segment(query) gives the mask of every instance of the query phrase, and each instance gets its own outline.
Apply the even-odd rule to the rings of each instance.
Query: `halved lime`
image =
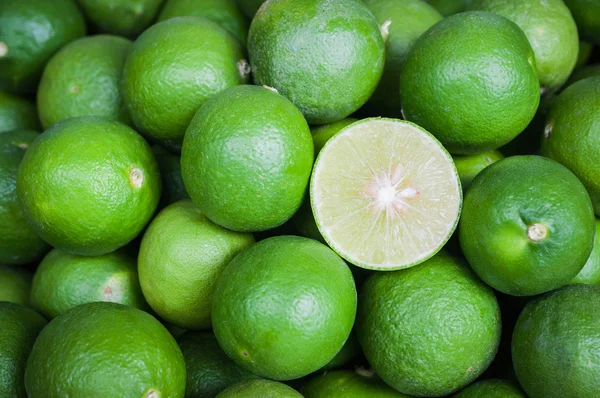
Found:
[[[393,270],[411,267],[424,261],[438,252],[455,230],[461,209],[462,195],[459,177],[451,156],[431,134],[415,124],[395,119],[371,118],[351,124],[329,140],[320,153],[314,167],[310,190],[313,211],[318,228],[326,241],[340,256],[353,264],[363,268],[379,270]]]

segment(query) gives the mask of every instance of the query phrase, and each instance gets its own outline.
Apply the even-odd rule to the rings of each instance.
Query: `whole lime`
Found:
[[[67,45],[51,58],[44,71],[37,93],[37,105],[43,127],[47,128],[58,122],[72,117],[85,116],[98,116],[130,124],[130,118],[123,103],[120,91],[120,84],[124,62],[132,43],[128,40],[117,36],[99,35],[79,39]]]
[[[373,398],[409,398],[409,396],[401,393],[388,386],[376,375],[371,371],[363,369],[357,369],[356,371],[342,370],[330,372],[326,372],[311,379],[302,387],[301,392],[305,398],[364,398],[368,397]]]
[[[40,124],[38,118],[37,111],[34,104],[23,98],[11,94],[7,92],[0,91],[0,133],[6,132],[19,129],[29,129],[36,130],[40,129]]]
[[[29,130],[15,130],[8,132],[0,133],[0,237],[0,264],[25,264],[33,262],[40,258],[48,249],[48,244],[44,242],[28,224],[20,207],[17,195],[17,177],[20,164],[29,146],[39,134]]]
[[[7,90],[13,92],[35,92],[45,64],[56,51],[65,44],[85,35],[86,28],[84,19],[73,0],[19,0],[17,1],[1,1],[0,6],[0,90]]]
[[[0,266],[0,302],[5,301],[20,304],[25,306],[29,306],[30,299],[29,299],[33,274],[27,270],[20,267],[12,266]]]
[[[301,205],[308,183],[313,162],[313,144],[308,126],[302,115],[294,105],[284,97],[265,88],[245,85],[229,89],[209,100],[195,115],[186,133],[182,151],[182,173],[185,185],[193,201],[210,220],[229,229],[240,231],[260,231],[277,227],[289,219]]]
[[[157,320],[147,313],[138,309],[114,303],[98,302],[78,306],[52,320],[39,336],[34,345],[28,361],[25,376],[25,385],[29,398],[51,398],[68,396],[79,397],[183,397],[185,392],[186,374],[184,358],[175,340]]]
[[[484,169],[488,166],[504,158],[504,156],[498,151],[491,151],[479,154],[469,155],[455,155],[453,158],[455,164],[460,178],[463,190],[466,190],[471,184],[476,176]]]
[[[172,153],[157,145],[153,145],[152,149],[159,167],[160,173],[162,180],[162,192],[159,207],[161,209],[180,200],[189,199],[189,196],[183,182],[181,171],[181,165],[180,156]]]
[[[231,231],[212,223],[191,201],[185,200],[173,204],[161,211],[145,232],[141,245],[138,260],[141,287],[148,302],[154,311],[163,319],[184,328],[194,330],[211,328],[211,300],[217,281],[226,265],[240,252],[255,243],[251,234]]]
[[[314,240],[292,236],[278,236],[261,241],[238,255],[224,270],[218,282],[213,298],[212,318],[214,332],[225,353],[235,361],[257,375],[279,380],[290,380],[304,376],[325,366],[342,347],[351,332],[356,310],[356,291],[352,275],[347,265],[328,247]]]
[[[554,102],[547,117],[547,121],[542,142],[542,153],[567,167],[582,181],[591,196],[596,214],[600,215],[600,153],[600,143],[596,133],[600,127],[600,76],[595,76],[576,82],[563,91]]]
[[[262,398],[266,397],[273,398],[302,398],[302,395],[300,394],[292,388],[282,383],[270,380],[257,379],[239,382],[228,388],[219,394],[218,394],[216,398]]]
[[[122,247],[137,236],[152,216],[159,200],[161,184],[158,168],[150,147],[134,130],[120,123],[96,117],[82,117],[69,119],[54,125],[31,144],[20,166],[17,181],[17,191],[20,203],[26,218],[35,231],[45,240],[60,250],[74,254],[97,255],[108,253]]]
[[[600,395],[600,359],[598,352],[600,329],[600,315],[597,310],[600,303],[600,286],[577,284],[556,290],[528,303],[520,315],[515,326],[512,342],[512,355],[515,372],[520,384],[530,398],[546,398],[571,397],[592,398]]]
[[[406,119],[420,125],[438,138],[451,154],[468,154],[479,153],[495,149],[507,143],[521,132],[533,118],[540,100],[539,81],[536,71],[535,56],[526,36],[516,24],[501,16],[490,12],[472,11],[450,16],[436,24],[417,40],[408,56],[402,73],[400,93],[403,113]]]
[[[567,169],[556,162],[540,156],[513,156],[495,163],[484,170],[474,181],[465,196],[462,216],[459,226],[459,240],[464,254],[474,271],[488,284],[503,293],[520,296],[535,295],[555,289],[571,281],[581,270],[588,259],[593,246],[595,230],[595,220],[590,198],[581,182]]]
[[[583,268],[570,283],[582,283],[600,285],[600,220],[596,218],[596,225],[593,249],[588,259]]]
[[[600,3],[595,0],[564,0],[565,3],[570,10],[577,24],[580,36],[585,40],[596,44],[600,44]]]
[[[0,301],[0,341],[3,341],[0,345],[0,396],[8,398],[26,398],[27,396],[24,386],[24,376],[26,363],[35,340],[39,333],[47,322],[43,317],[33,310],[18,304]]]
[[[345,118],[362,106],[369,98],[375,89],[382,74],[385,58],[384,41],[376,20],[361,0],[270,0],[263,5],[252,21],[248,39],[248,51],[256,84],[273,87],[295,104],[311,124],[324,124]]]
[[[186,129],[195,113],[210,97],[229,87],[244,83],[247,79],[247,64],[244,58],[242,46],[234,37],[214,22],[198,17],[179,17],[158,23],[147,30],[136,40],[125,62],[122,85],[124,100],[139,131],[151,137],[171,149],[179,149]]]
[[[507,380],[495,379],[489,379],[476,382],[472,384],[453,396],[453,398],[526,398],[526,396],[519,386],[512,382]]]
[[[464,263],[441,253],[421,264],[405,270],[373,274],[362,286],[357,317],[357,334],[365,355],[376,374],[388,384],[402,393],[419,396],[444,396],[467,385],[478,377],[489,365],[496,354],[501,334],[500,310],[494,292],[476,277]]]

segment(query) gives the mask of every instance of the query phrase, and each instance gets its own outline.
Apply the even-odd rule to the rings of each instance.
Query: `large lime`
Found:
[[[150,25],[156,16],[164,0],[77,0],[87,17],[100,31],[127,37],[135,37]]]
[[[302,395],[290,387],[284,384],[270,380],[257,379],[253,380],[242,381],[230,387],[224,391],[218,394],[216,398],[280,398],[302,398]]]
[[[355,370],[357,371],[342,370],[330,372],[326,372],[311,379],[301,389],[304,398],[406,398],[410,397],[397,391],[387,385],[371,371],[360,369]]]
[[[20,267],[12,266],[0,266],[0,302],[4,301],[11,302],[27,306],[29,305],[30,299],[29,299],[33,274],[31,272]]]
[[[488,379],[476,382],[472,384],[453,396],[453,398],[526,398],[526,396],[518,385],[510,381],[497,379]]]
[[[31,129],[36,130],[40,129],[40,124],[38,118],[37,111],[34,105],[27,100],[11,94],[7,92],[0,91],[0,133],[18,129]]]

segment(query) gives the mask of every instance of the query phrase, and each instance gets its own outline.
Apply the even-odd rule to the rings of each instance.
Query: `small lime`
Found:
[[[453,396],[453,398],[526,398],[526,396],[519,386],[510,381],[498,379],[489,379],[485,380],[479,381],[472,384]]]
[[[102,32],[128,37],[135,37],[150,25],[155,18],[164,0],[77,0],[88,19]]]
[[[302,398],[302,395],[300,394],[292,388],[282,383],[269,380],[257,379],[253,380],[248,380],[237,383],[218,394],[216,398],[288,398]]]
[[[471,184],[474,178],[484,169],[488,166],[504,158],[504,156],[498,151],[492,151],[479,154],[471,155],[456,155],[452,157],[456,166],[463,190],[466,190]]]
[[[593,249],[588,259],[583,268],[570,283],[580,283],[600,285],[600,220],[596,218],[596,225]]]
[[[30,294],[33,275],[32,273],[22,268],[14,266],[8,266],[0,265],[0,302],[5,301],[20,304],[28,307],[30,303]]]
[[[19,129],[29,129],[36,130],[40,129],[40,125],[37,112],[35,105],[27,100],[11,94],[7,92],[0,91],[0,133],[6,132]]]
[[[330,372],[326,372],[311,379],[302,387],[301,392],[305,398],[407,398],[410,396],[401,393],[388,386],[376,375],[371,371],[360,369],[355,370],[357,371],[342,370]]]

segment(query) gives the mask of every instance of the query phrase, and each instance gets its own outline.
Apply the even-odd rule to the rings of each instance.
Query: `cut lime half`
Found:
[[[415,124],[395,119],[370,118],[349,125],[328,141],[320,153],[314,167],[310,190],[312,208],[318,228],[326,241],[338,254],[351,263],[362,268],[378,270],[393,270],[411,267],[424,261],[438,252],[450,237],[456,227],[461,209],[462,193],[458,173],[450,155],[432,135]]]

